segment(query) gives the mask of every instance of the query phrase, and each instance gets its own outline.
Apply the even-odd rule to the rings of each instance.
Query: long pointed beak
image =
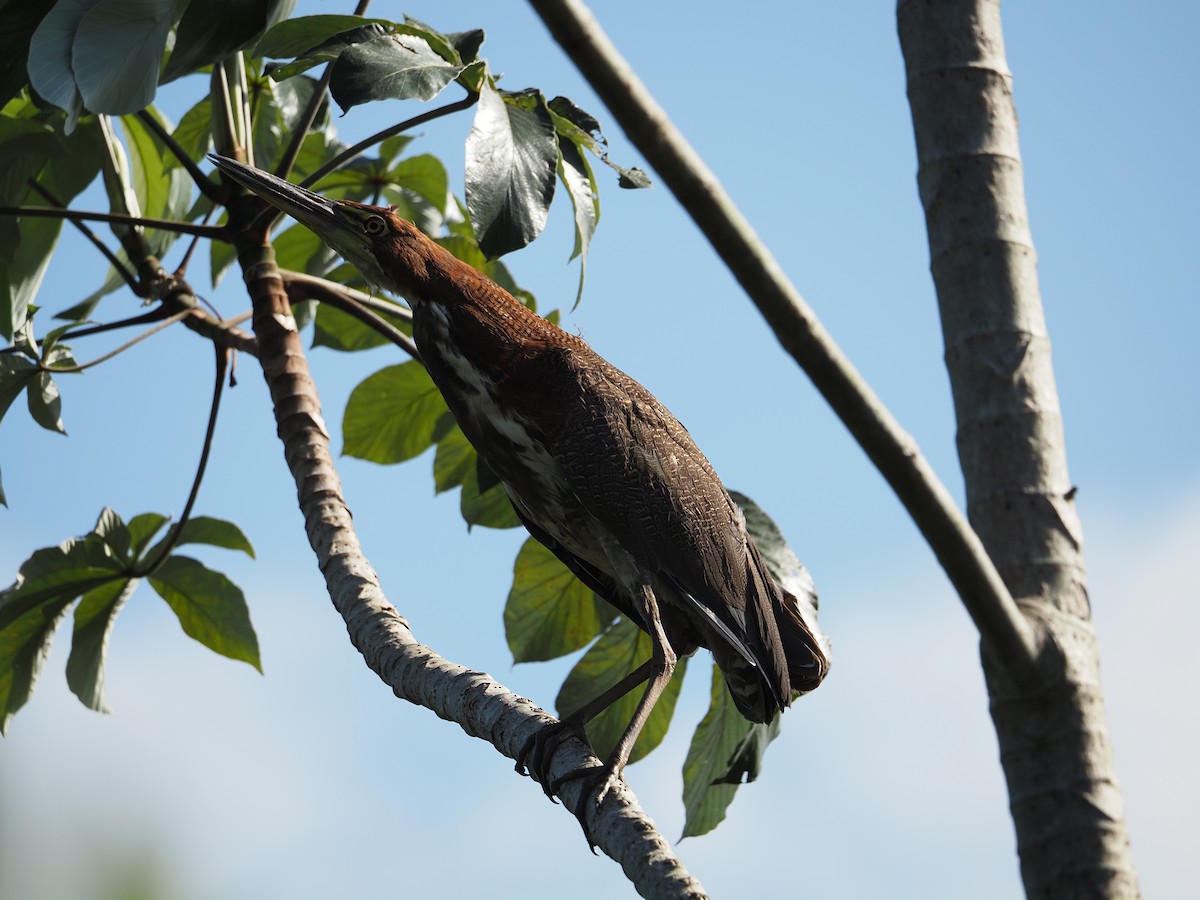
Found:
[[[336,214],[337,207],[335,203],[315,193],[256,168],[216,154],[209,154],[209,158],[220,171],[269,203],[307,226],[320,236],[325,237],[345,226]]]

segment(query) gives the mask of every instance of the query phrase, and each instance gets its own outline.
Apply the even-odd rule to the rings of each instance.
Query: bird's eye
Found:
[[[373,215],[366,219],[363,226],[364,233],[374,235],[383,234],[386,229],[386,224],[382,217]]]

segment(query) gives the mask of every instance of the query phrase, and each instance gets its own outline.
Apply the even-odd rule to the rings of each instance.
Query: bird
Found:
[[[641,384],[605,360],[585,342],[535,313],[474,267],[456,258],[392,208],[327,198],[238,161],[212,154],[209,158],[224,175],[303,224],[358,269],[369,285],[406,298],[412,309],[414,339],[422,361],[480,460],[499,480],[524,527],[586,585],[651,636],[652,657],[614,687],[530,739],[518,754],[517,769],[537,778],[549,797],[567,778],[588,778],[575,813],[592,843],[584,815],[587,796],[599,805],[621,777],[635,742],[680,659],[705,646],[712,652],[739,713],[750,722],[765,723],[822,682],[829,669],[828,644],[799,602],[772,577],[747,527],[743,513],[685,427]],[[632,719],[604,763],[551,783],[545,772],[558,745],[611,703],[645,683]]]

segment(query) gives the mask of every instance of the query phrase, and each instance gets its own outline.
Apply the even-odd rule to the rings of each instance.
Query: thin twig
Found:
[[[368,309],[353,296],[361,293],[322,279],[296,278],[297,273],[290,273],[293,277],[284,279],[290,302],[299,299],[315,299],[324,302],[357,319],[379,334],[405,351],[414,359],[421,361],[420,353],[412,339],[380,316]]]
[[[285,283],[295,283],[314,286],[340,292],[350,299],[375,312],[407,322],[412,322],[412,311],[408,308],[395,303],[377,298],[358,290],[320,277],[281,268],[278,272]]]
[[[191,223],[110,213],[79,211],[56,207],[16,206],[0,206],[0,215],[19,217],[24,216],[89,221],[124,224],[221,240],[228,238],[228,232],[225,226],[198,225]]]
[[[205,471],[210,453],[224,387],[230,352],[228,348],[214,344],[216,360],[216,375],[209,417],[200,459],[189,495],[179,520],[172,528],[160,546],[160,550],[155,559],[147,561],[137,567],[133,577],[144,577],[153,573],[167,558],[177,545],[183,529],[191,515]]]
[[[145,290],[134,273],[127,267],[79,217],[72,215],[67,215],[68,220],[101,252],[131,289],[139,296],[145,296]],[[32,189],[49,202],[60,208],[65,208],[65,203],[55,194],[31,178],[27,180]]]
[[[222,203],[223,193],[220,186],[207,176],[191,158],[176,140],[148,110],[141,110],[136,114],[172,153],[188,173],[201,193],[207,198],[215,203]]]
[[[193,310],[189,308],[173,314],[158,324],[113,350],[89,362],[72,366],[59,367],[46,365],[39,361],[38,367],[41,371],[53,373],[75,373],[80,372],[106,361],[116,356],[155,334],[191,315]]]
[[[640,151],[680,201],[771,326],[779,341],[806,373],[892,487],[939,559],[996,661],[1022,682],[1033,676],[1037,650],[1028,625],[983,546],[911,436],[906,433],[839,348],[712,173],[660,107],[581,0],[530,0],[531,5]]]

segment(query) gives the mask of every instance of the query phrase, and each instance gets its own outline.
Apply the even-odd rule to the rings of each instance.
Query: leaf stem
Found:
[[[208,177],[190,157],[182,147],[154,116],[144,109],[137,112],[137,116],[159,139],[174,155],[191,177],[199,190],[204,196],[215,203],[222,203],[225,199],[220,185]]]
[[[215,381],[210,411],[200,458],[186,504],[178,522],[173,525],[167,536],[159,546],[159,551],[155,559],[146,561],[136,567],[132,577],[147,577],[163,564],[177,545],[183,529],[191,515],[207,465],[211,449],[228,367],[231,350],[214,342],[216,365]]]
[[[59,367],[49,366],[39,360],[38,366],[39,370],[50,373],[75,373],[83,371],[108,360],[131,348],[137,344],[192,314],[193,310],[189,308],[173,314],[150,329],[111,351],[89,362],[72,366]]]

